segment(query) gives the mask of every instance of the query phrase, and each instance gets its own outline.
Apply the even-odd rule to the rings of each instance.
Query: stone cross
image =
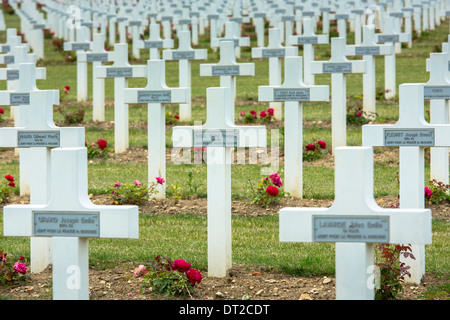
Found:
[[[343,38],[347,39],[347,21],[350,17],[349,15],[349,11],[346,10],[345,6],[341,3],[338,8],[338,9],[334,15],[334,19],[337,20],[337,27],[339,35],[339,37],[343,37]]]
[[[177,50],[163,50],[163,60],[179,60],[179,86],[186,88],[191,92],[192,85],[191,84],[191,60],[207,60],[208,56],[207,49],[193,49],[191,46],[191,35],[190,31],[179,31],[178,35],[179,39],[179,45]],[[181,121],[191,121],[191,100],[190,97],[188,102],[180,104],[179,115]]]
[[[220,43],[223,41],[233,41],[234,45],[235,54],[236,58],[240,58],[240,47],[246,47],[250,46],[250,37],[240,37],[237,30],[237,22],[228,21],[225,25],[225,34],[223,38],[215,38],[211,39],[210,44],[212,48],[220,47]]]
[[[59,147],[78,146],[84,146],[85,141],[84,134],[84,128],[74,128],[76,127],[62,128],[56,127],[53,122],[53,108],[55,97],[59,97],[59,91],[53,90],[29,91],[30,99],[30,104],[27,106],[18,106],[27,110],[23,112],[27,119],[22,119],[24,123],[19,127],[10,127],[0,128],[0,147],[8,147],[19,148],[20,152],[20,160],[21,188],[23,183],[28,182],[27,188],[30,193],[30,204],[46,204],[50,199],[49,185],[50,181],[50,166],[51,162],[50,153],[51,148]],[[38,273],[44,270],[51,262],[51,244],[47,238],[30,238],[31,272]],[[20,71],[27,75],[26,71],[31,71],[31,68],[26,68],[27,63],[20,66]]]
[[[161,57],[160,50],[162,49],[173,48],[174,43],[173,39],[160,39],[160,28],[159,24],[153,23],[150,26],[150,34],[149,39],[144,41],[140,41],[137,48],[144,49],[149,49],[149,59],[160,59]]]
[[[112,66],[98,66],[96,72],[98,78],[114,78],[114,115],[115,153],[118,154],[124,152],[129,146],[129,118],[128,105],[124,101],[124,89],[128,87],[128,78],[143,78],[147,77],[147,66],[137,65],[130,65],[128,61],[128,45],[125,43],[114,44],[114,52],[112,53],[113,62]]]
[[[367,118],[375,118],[376,108],[376,98],[375,93],[376,89],[375,68],[375,55],[393,55],[394,51],[393,44],[375,44],[375,33],[374,26],[365,25],[363,28],[363,42],[359,45],[346,45],[346,55],[350,56],[361,55],[363,56],[363,60],[366,61],[367,67],[367,72],[363,76],[363,109]]]
[[[159,176],[166,179],[166,169],[165,110],[165,104],[178,103],[184,103],[190,100],[190,89],[181,87],[179,88],[167,88],[165,81],[165,60],[148,60],[147,70],[148,76],[147,75],[148,82],[146,87],[142,89],[137,89],[131,88],[125,89],[124,103],[147,103],[148,109],[148,181],[154,181],[155,177]],[[158,184],[157,194],[152,196],[157,199],[165,199],[165,190],[164,185]]]
[[[282,67],[282,58],[289,56],[298,56],[298,48],[294,46],[289,46],[283,47],[281,44],[280,29],[276,28],[270,28],[268,37],[269,41],[268,46],[264,48],[252,48],[252,58],[269,58],[269,85],[273,86],[277,85],[281,85],[282,81],[281,75]],[[270,107],[274,109],[274,118],[281,120],[282,118],[282,104],[279,102],[270,102]]]
[[[374,300],[374,244],[379,243],[407,243],[424,245],[431,243],[431,209],[382,209],[376,203],[373,196],[373,150],[369,147],[340,147],[336,149],[335,162],[335,199],[333,205],[329,208],[285,208],[280,210],[280,242],[329,242],[336,243],[336,299],[341,300]]]
[[[92,87],[93,99],[93,121],[105,121],[105,79],[96,77],[97,67],[102,65],[103,62],[108,62],[112,61],[112,52],[109,52],[104,49],[104,45],[105,41],[104,35],[100,33],[93,34],[92,50],[88,52],[79,52],[77,58],[77,62],[84,63],[92,63],[92,69],[93,83]]]
[[[253,13],[253,23],[255,26],[255,31],[257,38],[257,46],[260,47],[264,47],[265,43],[265,29],[264,25],[266,14],[265,12],[257,12]]]
[[[409,42],[411,38],[411,34],[405,33],[401,33],[397,32],[394,28],[393,19],[395,19],[390,16],[386,16],[384,20],[384,32],[380,34],[376,34],[376,42],[389,43],[387,44],[394,43],[394,48],[401,47],[401,42]],[[396,57],[395,53],[391,55],[385,55],[384,59],[385,61],[385,98],[388,99],[395,97],[397,92],[396,87]],[[396,53],[399,51],[395,49]]]
[[[254,63],[237,63],[235,59],[234,42],[232,41],[220,41],[220,59],[218,63],[214,64],[200,64],[200,76],[220,76],[220,87],[228,87],[231,91],[231,96],[234,104],[236,96],[236,76],[254,76],[255,74]],[[234,110],[232,110],[232,117],[234,120]]]
[[[17,30],[14,28],[8,28],[6,31],[6,43],[4,44],[0,44],[0,52],[3,53],[7,53],[11,52],[12,49],[17,46],[26,46],[28,52],[29,48],[29,44],[25,43],[22,43],[22,38],[19,36],[17,36]]]
[[[285,177],[284,188],[291,196],[299,198],[303,197],[303,122],[303,113],[302,115],[303,102],[314,101],[329,101],[329,86],[315,86],[305,85],[302,81],[302,57],[285,57],[285,79],[283,85],[273,86],[260,86],[258,92],[259,101],[277,101],[284,102],[285,108],[285,136],[290,138],[285,140]]]
[[[81,27],[77,30],[76,34],[77,42],[64,42],[64,51],[76,51],[78,57],[81,52],[91,50],[92,43],[90,42],[90,38],[87,27]],[[77,102],[86,101],[88,98],[88,79],[87,81],[88,73],[87,64],[77,61]]]
[[[332,146],[333,154],[336,147],[346,146],[346,122],[347,106],[346,83],[346,75],[354,73],[366,73],[366,62],[362,60],[348,60],[345,53],[346,39],[339,37],[335,37],[331,39],[331,57],[329,61],[316,61],[312,63],[311,68],[313,74],[331,74],[331,95],[332,99],[331,103],[332,107]]]
[[[208,276],[215,277],[225,277],[232,266],[231,213],[231,166],[234,147],[266,147],[266,128],[262,126],[235,126],[232,114],[234,107],[230,88],[207,88],[207,122],[202,126],[182,126],[173,128],[173,144],[175,148],[180,147],[184,148],[201,147],[207,147],[207,186],[208,242]]]
[[[98,206],[93,204],[88,197],[87,158],[87,148],[58,148],[51,151],[51,198],[48,204],[13,205],[4,206],[4,236],[52,237],[53,300],[89,300],[89,238],[138,238],[139,222],[137,206],[120,206],[106,205]]]
[[[399,119],[397,123],[393,125],[364,125],[362,128],[362,141],[364,146],[380,146],[399,147],[400,208],[424,208],[424,149],[427,147],[450,147],[450,125],[442,124],[430,124],[425,121],[424,116],[424,84],[401,84],[399,90],[400,95],[399,112]],[[425,250],[424,246],[413,246],[413,252],[416,260],[410,261],[412,278],[407,280],[419,284],[425,271]]]
[[[327,34],[321,35],[316,35],[314,32],[314,21],[309,18],[303,18],[304,33],[299,36],[291,36],[289,39],[289,45],[303,45],[304,72],[304,83],[307,85],[314,85],[314,76],[311,72],[310,67],[311,63],[314,61],[314,45],[321,44],[329,44],[329,37]]]
[[[173,21],[174,17],[171,15],[164,15],[161,17],[161,21],[163,29],[163,35],[164,39],[172,39],[172,31],[171,22]]]

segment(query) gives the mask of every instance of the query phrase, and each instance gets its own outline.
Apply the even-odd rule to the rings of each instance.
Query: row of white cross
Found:
[[[373,291],[364,289],[362,285],[347,287],[349,283],[358,283],[367,278],[367,259],[373,242],[412,243],[422,246],[431,243],[431,218],[429,210],[423,209],[423,147],[447,147],[446,136],[447,125],[431,125],[423,122],[423,99],[448,100],[441,93],[449,83],[441,66],[448,63],[447,54],[432,54],[428,66],[431,75],[437,67],[443,78],[433,77],[429,84],[405,85],[400,86],[400,120],[395,126],[363,126],[363,146],[387,145],[400,147],[401,158],[404,153],[410,161],[400,161],[400,180],[405,189],[413,189],[401,194],[401,210],[380,210],[373,201],[373,180],[371,148],[336,148],[336,200],[332,208],[317,212],[309,210],[285,209],[280,212],[280,240],[285,241],[322,241],[325,236],[339,236],[340,240],[327,239],[333,242],[363,242],[356,244],[337,244],[336,272],[338,280],[338,298],[373,298]],[[43,166],[38,175],[33,169],[31,206],[5,206],[5,235],[20,236],[32,236],[32,247],[52,248],[54,256],[54,297],[59,299],[70,298],[88,299],[87,271],[88,237],[138,237],[137,207],[124,207],[94,206],[87,197],[87,167],[83,128],[55,128],[52,118],[52,106],[59,103],[57,91],[42,91],[35,88],[36,70],[34,63],[20,63],[18,69],[19,79],[28,79],[30,90],[18,89],[2,93],[6,105],[18,105],[29,120],[14,128],[0,128],[0,147],[33,147],[35,134],[45,143],[26,150],[35,152],[32,166]],[[235,76],[242,74],[253,75],[252,64],[236,64],[234,57],[235,41],[221,41],[221,61],[215,65],[202,65],[200,72],[204,75],[221,76],[221,87],[207,89],[207,122],[201,127],[175,127],[173,131],[174,147],[207,146],[208,158],[208,251],[208,275],[223,277],[231,267],[231,154],[235,147],[266,147],[266,129],[262,127],[235,126],[234,121]],[[149,60],[147,66],[130,66],[127,60],[127,45],[116,43],[114,52],[106,53],[115,57],[113,66],[96,66],[98,78],[114,77],[120,97],[115,97],[117,104],[121,106],[131,103],[147,103],[155,116],[150,127],[157,128],[149,134],[149,155],[162,155],[156,161],[159,171],[152,171],[153,177],[165,175],[164,104],[185,102],[191,97],[188,87],[168,88],[165,84],[164,60]],[[304,85],[302,78],[302,57],[285,56],[286,79],[283,84],[260,87],[260,101],[285,101],[286,134],[301,138],[302,103],[306,101],[328,101],[328,86]],[[363,61],[350,62],[344,58],[353,47],[344,50],[345,40],[337,38],[332,40],[332,58],[328,63],[318,62],[311,68],[326,73],[347,74],[349,69],[364,72]],[[343,238],[345,231],[338,235],[321,228],[331,216],[332,222],[383,226],[368,233],[360,232],[358,236],[371,238]],[[301,184],[301,160],[300,142],[287,157],[285,172],[296,172],[292,183],[287,174],[285,185]],[[145,89],[127,89],[126,79],[129,74],[149,78]],[[352,266],[359,270],[347,279],[341,270],[348,268],[349,253],[355,255]],[[427,137],[416,141],[390,138],[405,135],[406,131]],[[52,236],[52,246],[44,246],[35,240],[49,241],[48,236]],[[417,254],[420,268],[424,268],[423,255]],[[418,204],[411,204],[411,194],[422,201]],[[414,112],[404,110],[413,104],[418,109]],[[82,60],[99,59],[86,57],[80,52]],[[418,278],[423,275],[424,270],[417,270]],[[403,183],[404,179],[413,179],[418,181]],[[351,190],[352,199],[343,190]],[[404,214],[409,214],[407,222],[402,219]],[[56,237],[53,232],[67,232]],[[68,276],[69,267],[75,267]],[[296,159],[289,168],[291,158]],[[364,36],[371,30],[366,27]],[[214,141],[211,136],[220,137]]]

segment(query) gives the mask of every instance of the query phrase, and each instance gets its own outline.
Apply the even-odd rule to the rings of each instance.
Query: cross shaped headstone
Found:
[[[79,52],[77,58],[77,62],[84,63],[92,63],[92,69],[93,83],[92,87],[93,99],[93,121],[105,121],[105,79],[97,77],[96,73],[97,71],[97,67],[102,65],[102,62],[108,62],[112,61],[112,53],[105,50],[104,47],[105,40],[104,35],[97,33],[93,35],[92,50],[88,52]]]
[[[191,90],[191,60],[207,60],[208,56],[207,49],[193,49],[191,46],[191,35],[190,31],[179,31],[178,35],[179,39],[179,45],[177,50],[163,50],[163,60],[179,60],[179,86],[189,89],[189,97]],[[191,121],[191,98],[187,103],[183,103],[179,105],[180,110],[179,115],[181,121]]]
[[[338,9],[334,15],[334,19],[337,20],[337,27],[339,35],[339,37],[343,37],[343,38],[347,39],[347,21],[350,17],[349,16],[349,11],[347,11],[344,4],[340,3],[338,7]]]
[[[399,119],[397,123],[393,125],[364,125],[362,128],[362,141],[364,146],[380,146],[399,147],[399,154],[400,208],[424,208],[424,149],[427,147],[450,147],[450,125],[442,124],[430,124],[425,121],[424,116],[424,84],[401,84],[399,91],[400,95],[399,112]],[[408,280],[419,284],[425,271],[425,250],[423,246],[417,247],[413,246],[413,252],[416,260],[410,262],[412,278]]]
[[[88,28],[80,26],[76,33],[76,42],[64,42],[64,51],[76,51],[78,57],[81,52],[91,50],[92,43],[90,41],[90,37],[88,33]],[[81,62],[77,60],[77,101],[86,101],[88,98],[88,89],[87,72],[88,74],[87,64]]]
[[[230,88],[207,88],[207,122],[202,126],[185,126],[173,128],[173,148],[207,147],[207,176],[208,252],[208,276],[215,277],[225,277],[232,266],[231,219],[231,166],[234,147],[266,147],[266,128],[262,126],[235,126],[232,114],[234,106]]]
[[[427,209],[382,209],[376,203],[373,196],[373,150],[369,147],[338,147],[335,153],[335,199],[333,205],[329,208],[285,208],[280,210],[280,242],[336,242],[336,299],[341,300],[374,300],[373,272],[374,256],[374,244],[379,243],[396,243],[431,244],[431,211]]]
[[[275,86],[259,86],[258,95],[260,101],[277,101],[284,102],[285,106],[285,130],[284,135],[289,138],[285,140],[285,177],[284,188],[291,196],[301,198],[303,197],[303,122],[303,116],[302,112],[303,102],[314,101],[329,101],[329,86],[315,86],[305,85],[302,80],[302,57],[285,57],[285,80],[283,85]]]
[[[276,28],[270,28],[268,37],[269,41],[268,46],[264,48],[252,48],[252,58],[269,58],[269,85],[273,86],[277,85],[281,85],[282,81],[281,77],[282,65],[282,58],[289,56],[298,56],[298,48],[294,46],[289,46],[283,47],[281,44],[280,29]],[[270,102],[270,107],[274,109],[274,118],[281,120],[282,118],[282,106],[281,102]]]
[[[137,206],[96,206],[89,200],[87,189],[88,184],[87,171],[87,148],[59,148],[52,150],[51,177],[51,192],[52,196],[48,204],[12,205],[4,207],[4,236],[11,236],[52,237],[53,268],[53,300],[89,300],[89,238],[138,238],[139,223]]]
[[[257,46],[260,47],[264,47],[265,43],[265,26],[264,26],[266,14],[267,13],[258,11],[258,12],[253,13],[253,23],[255,26],[255,31],[257,38]]]
[[[163,15],[161,18],[162,28],[163,26],[163,35],[164,39],[172,39],[172,29],[171,24],[174,18],[172,15]]]
[[[359,45],[346,45],[346,55],[351,56],[358,55],[362,55],[365,62],[366,60],[367,68],[367,72],[363,74],[363,109],[367,118],[375,118],[376,108],[376,98],[375,93],[376,89],[375,66],[375,55],[393,55],[394,51],[393,44],[375,44],[375,31],[374,26],[368,25],[363,26],[363,42]]]
[[[129,119],[128,104],[124,102],[124,89],[128,87],[128,78],[143,78],[147,77],[147,65],[130,65],[128,61],[128,45],[125,43],[114,44],[114,51],[112,54],[113,65],[109,66],[98,66],[96,72],[97,77],[102,78],[114,78],[114,127],[115,143],[114,147],[116,155],[123,152],[129,147],[129,126],[128,128]]]
[[[312,61],[314,61],[314,45],[321,44],[329,44],[329,38],[328,34],[320,35],[316,35],[314,32],[314,21],[309,18],[304,18],[303,21],[304,29],[304,33],[299,36],[290,36],[289,41],[290,45],[303,45],[304,72],[304,83],[307,85],[314,85],[314,76],[311,72],[310,67]]]
[[[137,48],[144,49],[149,49],[149,59],[160,59],[160,50],[162,49],[173,48],[174,43],[173,39],[160,39],[160,25],[155,23],[150,24],[150,32],[149,39],[144,41],[140,41]]]
[[[6,43],[4,44],[0,44],[0,52],[3,53],[9,53],[14,47],[19,46],[25,46],[28,48],[27,52],[29,49],[29,44],[23,43],[22,42],[22,38],[19,36],[17,36],[17,30],[14,28],[8,28],[6,31]]]
[[[250,46],[250,37],[240,37],[237,30],[237,22],[228,21],[225,25],[225,34],[223,38],[215,38],[211,39],[210,44],[212,48],[220,47],[220,43],[223,41],[233,41],[234,45],[235,55],[236,58],[240,58],[240,47],[246,47]]]
[[[384,20],[384,32],[380,34],[376,34],[376,42],[389,43],[387,44],[394,43],[394,48],[397,48],[397,44],[401,47],[401,42],[409,42],[411,38],[411,34],[397,32],[394,28],[394,18],[390,16],[386,16]],[[384,59],[385,61],[385,98],[388,99],[395,97],[397,92],[396,87],[396,54],[399,50],[395,50],[395,53],[391,55],[385,55]]]
[[[218,63],[214,64],[200,64],[200,76],[220,76],[220,86],[230,88],[234,106],[236,95],[236,76],[254,76],[255,74],[254,63],[237,63],[235,59],[234,45],[234,41],[220,41],[220,59]],[[234,108],[232,111],[232,119],[234,119]]]
[[[362,60],[348,60],[345,53],[346,39],[339,37],[335,37],[331,39],[331,57],[329,61],[318,61],[312,62],[311,69],[313,74],[331,74],[331,95],[332,99],[331,103],[332,107],[332,146],[333,154],[336,147],[346,146],[346,121],[347,106],[346,83],[346,75],[354,73],[366,73],[366,63]]]
[[[184,103],[190,100],[190,89],[181,87],[179,88],[167,88],[165,81],[165,60],[148,60],[147,71],[148,75],[147,77],[148,81],[147,86],[143,89],[137,89],[131,88],[125,89],[124,103],[147,103],[148,111],[148,181],[154,181],[155,177],[166,177],[166,165],[165,118],[165,104],[176,103]],[[157,199],[161,199],[165,198],[165,190],[164,185],[158,184],[157,194],[152,196]]]

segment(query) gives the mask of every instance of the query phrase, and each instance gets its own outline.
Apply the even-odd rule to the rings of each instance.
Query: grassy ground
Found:
[[[93,266],[106,267],[124,261],[144,261],[158,255],[184,258],[202,270],[206,270],[207,253],[206,242],[206,217],[191,215],[163,216],[152,214],[145,214],[140,216],[140,236],[138,240],[92,239],[90,243],[90,261]],[[303,274],[334,274],[334,244],[292,244],[280,243],[278,239],[278,215],[261,217],[233,217],[233,262],[265,266],[288,272],[299,272]],[[47,79],[37,81],[38,89],[50,89],[63,90],[64,86],[71,86],[68,96],[62,93],[61,105],[70,111],[85,109],[85,121],[92,120],[92,112],[89,103],[81,105],[76,102],[76,63],[68,61],[51,43],[52,39],[45,39],[46,59],[38,64],[47,68]],[[397,55],[397,83],[422,83],[428,81],[428,74],[425,69],[426,58],[447,40],[448,26],[446,21],[434,32],[426,33],[414,41],[413,48],[403,48],[402,53]],[[88,167],[90,193],[102,193],[118,181],[147,180],[147,165],[139,164],[134,166],[112,163],[93,162]],[[260,110],[267,109],[267,104],[258,102],[258,86],[268,84],[268,60],[251,59],[251,51],[245,47],[238,62],[255,62],[256,76],[237,78],[237,102],[236,109],[237,119],[241,109],[248,113],[251,109]],[[426,258],[427,271],[446,274],[450,268],[449,222],[433,220],[433,244],[428,246]],[[334,169],[318,166],[306,166],[304,170],[305,197],[317,199],[332,199],[334,195]],[[308,143],[314,138],[331,142],[331,131],[320,124],[331,120],[330,103],[305,103],[303,107],[305,123],[317,122],[317,126],[304,127],[304,143]],[[219,85],[219,79],[199,76],[199,66],[202,62],[192,62],[193,120],[206,121],[205,99],[206,88]],[[195,182],[199,185],[198,196],[206,197],[206,165],[177,165],[167,163],[167,184],[187,186],[187,172],[194,172]],[[375,165],[374,197],[398,194],[397,176],[398,166],[378,161]],[[261,178],[259,165],[232,165],[232,197],[239,200],[247,189],[247,179],[256,181]],[[12,255],[21,255],[29,257],[29,238],[1,237],[3,226],[0,211],[0,247]],[[396,121],[398,117],[398,104],[393,101],[382,100],[377,103],[377,122]],[[114,131],[90,126],[86,130],[86,140],[90,142],[102,138],[114,145]],[[348,97],[362,96],[362,75],[349,75],[347,79]],[[130,129],[130,146],[147,148],[147,131],[139,129]],[[147,109],[141,105],[131,105],[130,110],[130,123],[146,123]],[[178,84],[178,68],[176,62],[166,62],[166,84],[175,88]],[[106,80],[106,121],[113,121],[113,82]],[[10,174],[19,177],[18,161],[0,162],[0,175]],[[353,126],[348,129],[348,145],[361,145],[361,127]],[[384,62],[382,56],[376,59],[377,87],[384,88]],[[328,44],[316,48],[316,60],[328,60],[330,51]],[[18,18],[13,15],[5,15],[7,26],[19,28]],[[316,84],[330,85],[330,76],[316,76]],[[129,87],[143,87],[146,83],[144,79],[134,79],[129,82]],[[218,62],[218,54],[209,49],[209,62]],[[143,51],[140,61],[131,60],[131,64],[144,64],[147,56]],[[177,114],[178,106],[166,106],[167,111]],[[167,130],[167,147],[171,148],[171,130]],[[55,111],[54,116],[55,121],[63,121],[62,115]],[[198,47],[208,48],[207,41],[203,39]],[[280,147],[283,148],[283,130],[280,130]],[[4,44],[5,32],[0,32],[0,42]],[[285,173],[281,165],[279,173],[283,178]],[[427,162],[425,171],[428,177],[429,166]],[[4,90],[5,84],[0,82],[0,89]],[[252,38],[252,46],[257,39]],[[89,89],[92,82],[89,76]]]

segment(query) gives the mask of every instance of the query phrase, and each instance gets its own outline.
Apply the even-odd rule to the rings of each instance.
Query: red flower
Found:
[[[4,114],[4,109],[0,108],[0,114]]]
[[[241,111],[240,116],[245,116],[245,111]]]
[[[356,117],[361,117],[362,115],[362,113],[360,112],[358,113],[356,113]]]
[[[279,191],[278,187],[272,186],[271,185],[266,188],[266,194],[267,192],[270,196],[274,197],[278,195]]]
[[[276,173],[273,173],[269,176],[272,181],[272,182],[275,186],[280,187],[282,186],[282,180],[280,176]]]
[[[174,118],[176,119],[180,119],[179,115],[175,115]]]
[[[267,108],[267,113],[271,116],[275,115],[274,114],[274,109],[273,108],[269,108],[268,110]]]
[[[202,275],[198,270],[194,269],[191,269],[187,271],[186,274],[190,282],[194,285],[197,283],[199,284],[200,283],[202,279]]]
[[[164,182],[165,184],[165,179],[161,177],[156,177],[155,179],[158,181],[156,182],[162,185]]]
[[[103,150],[107,147],[107,142],[106,140],[98,139],[97,143],[100,149]]]
[[[12,181],[10,181],[8,185],[11,187],[15,188],[15,183]]]
[[[264,110],[260,112],[260,118],[265,118],[267,115],[265,111]]]
[[[5,176],[5,179],[12,182],[13,180],[14,182],[14,177],[8,174],[8,175]]]
[[[178,259],[174,261],[172,265],[172,269],[181,272],[186,272],[191,268],[191,264],[182,259]]]
[[[320,140],[319,139],[318,143],[321,149],[326,149],[326,143],[324,141]]]
[[[305,146],[306,150],[307,151],[315,151],[316,147],[312,144],[309,144]]]

